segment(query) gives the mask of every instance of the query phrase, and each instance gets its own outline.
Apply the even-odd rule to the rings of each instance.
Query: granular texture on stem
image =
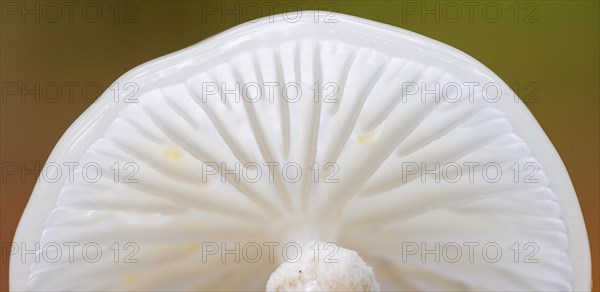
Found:
[[[365,263],[355,251],[342,248],[332,243],[314,242],[310,242],[302,249],[300,259],[294,262],[287,261],[280,265],[276,271],[271,275],[266,287],[266,291],[379,291],[379,285],[375,278],[373,269]]]

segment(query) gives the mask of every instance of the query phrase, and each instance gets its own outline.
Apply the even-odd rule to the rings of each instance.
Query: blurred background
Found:
[[[0,122],[0,158],[2,165],[0,197],[0,239],[3,245],[11,242],[21,214],[32,191],[41,168],[60,137],[74,120],[105,90],[121,75],[137,65],[188,46],[243,22],[272,14],[286,12],[294,18],[294,11],[309,9],[335,11],[378,21],[410,30],[451,45],[469,54],[493,70],[524,100],[559,152],[571,176],[584,214],[592,251],[594,279],[599,279],[599,213],[599,132],[600,69],[599,56],[599,1],[411,1],[258,1],[172,1],[160,0],[138,1],[16,1],[2,0],[0,4],[0,75],[1,83]],[[3,247],[0,277],[0,290],[8,290],[8,253]],[[593,289],[600,292],[600,283]]]

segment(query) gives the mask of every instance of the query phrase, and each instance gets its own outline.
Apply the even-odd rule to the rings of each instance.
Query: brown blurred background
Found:
[[[594,279],[600,279],[599,225],[599,99],[599,33],[599,1],[550,1],[528,2],[504,1],[326,1],[285,1],[277,3],[268,1],[81,1],[2,1],[0,10],[1,144],[2,182],[0,192],[0,239],[2,243],[11,242],[21,214],[34,186],[37,174],[60,137],[73,121],[118,77],[136,65],[193,44],[233,26],[259,16],[305,9],[333,10],[405,28],[451,45],[471,55],[493,70],[523,98],[559,152],[571,176],[585,217],[592,251]],[[8,257],[3,253],[0,268],[0,290],[8,290]],[[594,289],[600,292],[600,283]]]

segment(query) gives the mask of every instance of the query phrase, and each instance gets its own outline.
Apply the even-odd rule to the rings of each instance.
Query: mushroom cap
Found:
[[[303,245],[310,241],[332,242],[355,251],[372,267],[383,290],[587,290],[592,285],[588,240],[577,198],[563,163],[534,117],[504,82],[481,63],[452,47],[402,29],[346,15],[307,11],[294,23],[280,14],[238,26],[190,47],[139,66],[118,79],[119,95],[108,89],[64,134],[47,161],[77,163],[73,179],[63,174],[58,182],[42,180],[36,185],[13,242],[46,247],[71,242],[99,248],[105,253],[97,261],[77,255],[71,262],[64,252],[57,262],[11,256],[11,290],[120,290],[262,289],[282,258],[278,253],[271,260],[264,252],[257,262],[222,253],[229,249],[241,251],[259,247],[263,252],[267,243]],[[256,91],[265,93],[260,100],[252,100]],[[280,170],[271,170],[269,163],[279,163]],[[272,86],[273,99],[264,98]],[[114,244],[121,254],[114,259]]]

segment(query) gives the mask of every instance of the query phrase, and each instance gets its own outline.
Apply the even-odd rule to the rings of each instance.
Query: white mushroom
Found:
[[[336,13],[337,23],[315,22],[313,13],[322,21],[327,13],[306,12],[298,22],[290,23],[279,15],[240,26],[191,47],[140,66],[118,79],[116,84],[129,90],[107,91],[69,129],[48,159],[52,162],[78,162],[72,181],[66,174],[56,183],[41,180],[36,186],[14,239],[21,251],[40,245],[42,260],[12,249],[10,286],[11,290],[265,290],[352,290],[561,291],[590,289],[590,258],[585,228],[573,187],[562,162],[537,122],[505,83],[482,64],[453,48],[402,29]],[[314,251],[337,250],[334,264],[315,257]],[[73,243],[74,256],[69,258],[68,243]],[[295,249],[301,256],[288,255]]]

